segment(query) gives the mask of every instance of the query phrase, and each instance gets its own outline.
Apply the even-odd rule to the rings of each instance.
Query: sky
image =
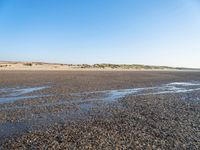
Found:
[[[106,0],[0,0],[0,60],[8,61],[37,61],[76,64],[114,63],[121,64],[135,64],[158,65],[181,67],[187,67],[200,68],[200,0]]]

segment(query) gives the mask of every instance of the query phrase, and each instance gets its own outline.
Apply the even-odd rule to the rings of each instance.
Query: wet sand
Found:
[[[143,72],[103,71],[38,71],[0,71],[0,141],[1,145],[0,149],[43,149],[47,148],[52,149],[160,149],[200,149],[200,72],[189,72],[145,71]]]

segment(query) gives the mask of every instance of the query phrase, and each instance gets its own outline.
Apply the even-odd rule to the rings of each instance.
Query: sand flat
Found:
[[[142,71],[59,71],[21,71],[0,71],[0,99],[13,97],[14,101],[9,101],[0,104],[0,137],[1,149],[29,149],[33,144],[35,148],[42,149],[43,147],[50,148],[53,146],[56,149],[86,149],[89,147],[92,149],[115,149],[115,147],[129,149],[145,149],[149,148],[154,149],[191,149],[200,149],[199,139],[200,95],[199,88],[200,72]]]

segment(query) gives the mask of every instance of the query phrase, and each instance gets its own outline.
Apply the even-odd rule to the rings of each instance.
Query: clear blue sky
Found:
[[[161,65],[191,67],[200,67],[200,0],[0,0],[0,60],[35,61],[55,62],[66,63],[119,63],[138,64]]]

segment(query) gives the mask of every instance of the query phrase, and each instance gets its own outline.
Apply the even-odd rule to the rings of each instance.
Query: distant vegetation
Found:
[[[0,65],[0,67],[8,67],[10,65]]]
[[[146,70],[150,69],[148,70],[153,69],[176,69],[172,67],[162,66],[156,66],[142,65],[134,64],[130,65],[126,64],[93,64],[95,65],[81,64],[83,65],[78,65],[82,68],[96,68],[103,69],[107,68],[116,69],[148,69]]]
[[[34,64],[30,63],[24,63],[24,66],[32,66]]]

